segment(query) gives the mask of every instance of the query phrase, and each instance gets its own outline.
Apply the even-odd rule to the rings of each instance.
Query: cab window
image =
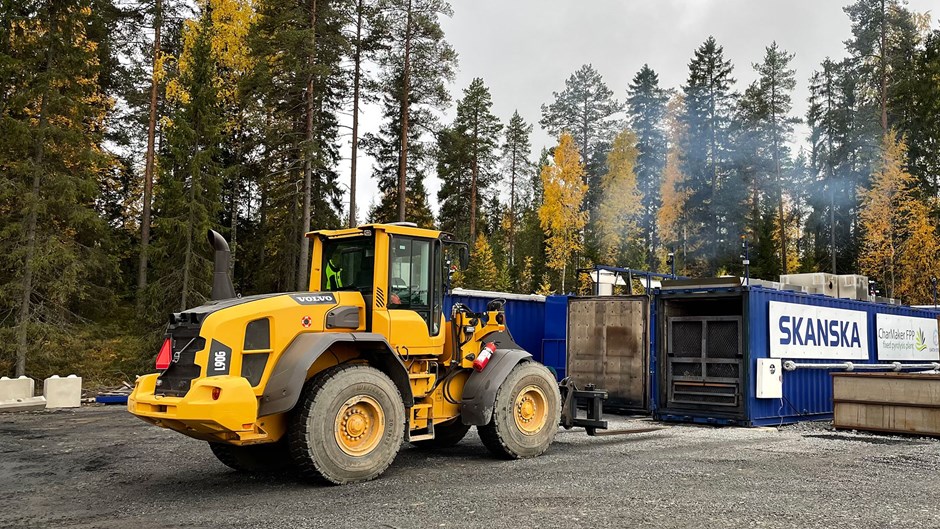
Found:
[[[428,324],[430,334],[434,336],[438,334],[440,324],[438,319],[431,316],[439,308],[432,298],[438,287],[432,284],[432,272],[433,252],[436,246],[432,241],[399,236],[394,236],[391,241],[389,272],[389,299],[388,308],[410,310],[417,312]]]
[[[329,239],[323,241],[323,260],[321,268],[321,290],[328,291],[358,291],[364,293],[371,293],[374,280],[374,237],[361,237]]]

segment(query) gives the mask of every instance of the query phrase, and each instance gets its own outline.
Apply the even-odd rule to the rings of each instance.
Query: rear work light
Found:
[[[156,369],[162,371],[168,369],[171,363],[172,357],[172,338],[166,337],[156,359]]]

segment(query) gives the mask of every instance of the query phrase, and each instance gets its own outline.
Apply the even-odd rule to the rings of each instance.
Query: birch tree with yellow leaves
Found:
[[[553,163],[543,166],[540,174],[543,188],[543,203],[538,212],[541,226],[546,236],[546,254],[548,267],[561,275],[561,291],[565,292],[565,282],[568,262],[574,253],[583,250],[583,230],[587,222],[588,214],[583,208],[583,202],[588,188],[583,179],[584,169],[579,152],[572,136],[567,132],[562,134],[554,150]]]

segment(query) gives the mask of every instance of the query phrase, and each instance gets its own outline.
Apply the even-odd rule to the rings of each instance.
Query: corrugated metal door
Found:
[[[649,346],[649,298],[645,296],[607,297],[570,298],[568,304],[567,373],[580,386],[590,383],[609,392],[607,407],[647,411],[649,404],[648,372]]]
[[[743,359],[742,318],[738,316],[690,316],[686,317],[671,317],[667,319],[666,366],[667,370],[668,408],[695,406],[739,408],[743,403]]]

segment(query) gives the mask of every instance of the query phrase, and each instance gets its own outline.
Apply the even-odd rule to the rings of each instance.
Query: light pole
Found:
[[[671,271],[672,279],[676,279],[675,264],[675,256],[674,252],[669,252],[667,255],[667,265],[670,265]]]
[[[749,267],[750,263],[749,256],[749,244],[745,234],[741,236],[742,242],[742,246],[744,250],[744,254],[742,255],[745,272],[745,286],[749,286]]]

